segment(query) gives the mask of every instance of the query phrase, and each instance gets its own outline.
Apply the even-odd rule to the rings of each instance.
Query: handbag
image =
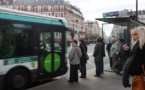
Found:
[[[83,45],[83,49],[85,53],[85,59],[88,60],[89,58],[89,57],[84,48],[84,47]]]
[[[134,80],[132,88],[132,90],[145,90],[145,83],[144,79],[145,75],[144,65],[142,65],[143,73],[142,75],[138,76],[134,76]]]

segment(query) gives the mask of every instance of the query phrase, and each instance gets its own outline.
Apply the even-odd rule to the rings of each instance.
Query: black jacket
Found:
[[[129,75],[133,75],[131,76],[137,75],[141,75],[143,72],[142,65],[144,65],[145,67],[145,44],[142,49],[142,51],[139,47],[139,42],[137,42],[131,50],[130,50],[128,59],[127,60],[127,61],[124,66],[122,78],[123,82],[122,82],[124,86],[125,87],[129,87],[130,86],[129,81]]]
[[[138,41],[130,51],[129,56],[129,58],[133,55],[135,54],[135,56],[131,66],[129,70],[129,75],[133,75],[131,76],[137,75],[141,75],[143,73],[142,66],[143,65],[145,65],[145,44],[142,49],[142,51],[139,47],[139,43]]]
[[[87,53],[87,46],[84,44],[80,44],[80,48],[82,52],[82,56],[80,60],[80,64],[84,64],[88,62],[87,61],[85,57],[85,53]]]
[[[106,49],[108,52],[108,56],[110,53],[110,48],[111,50],[112,43],[108,43],[110,44],[107,44]]]

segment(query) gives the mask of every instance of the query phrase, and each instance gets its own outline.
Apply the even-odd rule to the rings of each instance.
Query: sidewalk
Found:
[[[107,63],[104,67],[104,75],[103,73],[101,77],[94,77],[95,73],[95,69],[92,69],[87,72],[88,74],[86,79],[79,79],[80,81],[79,83],[84,85],[86,87],[82,88],[84,87],[81,87],[82,90],[131,90],[131,88],[124,88],[122,84],[122,76],[116,75],[116,73],[115,73],[110,69],[110,65],[108,64]]]
[[[109,64],[106,64],[104,68],[104,74],[101,75],[103,76],[98,77],[94,77],[95,73],[95,68],[91,69],[90,68],[87,72],[87,78],[84,79],[80,78],[79,77],[79,82],[77,83],[70,83],[66,82],[68,81],[69,74],[66,74],[63,78],[59,78],[56,80],[52,82],[41,85],[30,89],[28,90],[49,90],[47,89],[52,90],[131,90],[131,88],[124,88],[122,84],[121,78],[122,78],[121,76],[117,75],[113,72],[111,70],[109,66]]]

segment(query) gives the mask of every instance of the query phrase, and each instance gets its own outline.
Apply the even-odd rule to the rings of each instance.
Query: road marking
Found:
[[[94,63],[93,63],[89,61],[88,60],[88,64],[92,64],[91,65],[95,66]]]

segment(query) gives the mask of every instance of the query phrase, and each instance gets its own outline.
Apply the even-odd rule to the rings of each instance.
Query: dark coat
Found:
[[[141,75],[143,71],[142,68],[143,63],[145,66],[145,44],[142,49],[142,51],[139,47],[139,42],[137,42],[134,46],[132,50],[131,50],[129,54],[129,58],[133,55],[135,54],[135,56],[129,71],[129,74],[133,76],[136,75]]]
[[[95,59],[95,62],[101,62],[102,58],[103,58],[102,54],[103,50],[103,46],[101,42],[97,42],[95,46],[93,55]]]
[[[85,57],[85,53],[87,53],[87,46],[84,44],[80,44],[80,48],[82,53],[82,56],[80,60],[80,64],[84,64],[88,62],[87,61]]]
[[[108,55],[110,55],[110,51],[112,44],[113,43],[109,43],[108,45],[107,43],[106,49],[108,53]]]
[[[102,57],[103,57],[107,56],[105,54],[105,44],[106,43],[102,42],[102,49],[103,47],[102,52]]]
[[[130,51],[128,59],[124,66],[123,73],[123,78],[122,76],[123,82],[124,87],[128,87],[129,83],[129,75],[133,75],[131,76],[137,75],[141,75],[143,73],[142,66],[143,64],[145,67],[145,44],[142,49],[142,51],[139,47],[139,43],[138,41]]]

